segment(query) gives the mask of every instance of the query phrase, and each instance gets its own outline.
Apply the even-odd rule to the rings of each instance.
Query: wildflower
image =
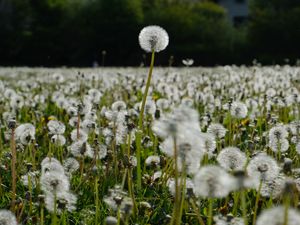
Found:
[[[55,120],[50,120],[47,124],[47,126],[49,130],[49,134],[61,135],[62,134],[65,132],[65,126],[62,122]]]
[[[17,110],[22,108],[24,105],[24,101],[23,97],[15,94],[15,95],[12,96],[10,103],[10,105],[13,110]]]
[[[274,199],[281,197],[284,188],[286,177],[283,175],[285,174],[279,174],[277,177],[271,180],[267,180],[263,182],[261,187],[260,194],[264,197],[270,197]]]
[[[213,134],[216,138],[220,139],[224,137],[225,137],[227,130],[222,124],[215,123],[211,123],[208,127],[207,129],[207,133],[209,133]]]
[[[289,147],[289,143],[287,139],[286,138],[288,137],[288,133],[284,126],[280,125],[278,125],[270,129],[269,134],[269,147],[275,152],[283,152],[287,151]]]
[[[64,169],[60,162],[56,159],[52,157],[51,158],[47,157],[41,162],[42,171],[42,175],[46,173],[47,172],[51,172],[64,173]]]
[[[45,199],[45,207],[46,207],[48,211],[53,213],[56,207],[56,212],[57,214],[61,214],[64,210],[71,212],[75,210],[76,210],[76,205],[77,199],[76,195],[73,194],[67,191],[63,191],[61,192],[57,192],[56,196],[50,193],[47,193]],[[56,203],[55,201],[56,199]]]
[[[99,103],[102,96],[102,93],[99,91],[95,89],[91,89],[88,91],[88,95],[91,97],[91,101],[96,104],[97,104]]]
[[[209,158],[213,157],[215,155],[216,145],[215,136],[213,134],[209,133],[202,133],[201,136],[203,138],[204,146],[204,150],[207,155],[208,153]]]
[[[230,110],[232,117],[239,119],[242,119],[246,117],[248,112],[247,106],[243,103],[239,102],[233,102],[231,106]]]
[[[159,166],[160,162],[160,157],[158,156],[152,155],[154,156],[148,156],[145,161],[145,164],[148,166]]]
[[[98,159],[104,159],[107,155],[107,146],[103,144],[97,144],[95,147],[95,148],[94,152],[96,153],[97,151],[98,155]]]
[[[193,59],[183,59],[182,62],[184,65],[188,67],[193,65],[194,61]]]
[[[214,216],[214,220],[216,223],[216,225],[245,225],[244,223],[244,219],[239,217],[235,217],[229,214],[225,216],[220,215],[216,216]]]
[[[116,217],[109,216],[105,218],[105,225],[117,225],[118,221]]]
[[[107,196],[104,198],[104,202],[111,208],[115,211],[119,210],[120,208],[121,212],[126,214],[126,215],[131,213],[132,207],[132,201],[130,197],[129,199],[127,192],[120,190],[122,189],[118,186],[115,186],[113,189],[109,189],[109,196]]]
[[[76,172],[79,168],[79,162],[74,158],[70,157],[68,158],[64,161],[63,166],[67,174],[70,174]]]
[[[257,219],[257,225],[264,225],[269,224],[284,225],[284,221],[285,215],[284,216],[285,211],[285,207],[281,206],[277,206],[272,208],[262,211],[262,212]],[[296,225],[300,224],[300,213],[296,210],[292,208],[289,208],[288,211],[288,218],[287,225]]]
[[[42,175],[40,181],[41,189],[46,193],[56,194],[64,192],[69,190],[70,185],[68,179],[64,173],[59,173],[51,171],[50,171],[43,174]]]
[[[29,185],[33,188],[35,188],[36,187],[38,182],[37,181],[37,180],[39,173],[38,171],[33,171],[35,172],[29,172],[26,174],[22,176],[21,175],[21,180],[23,184],[23,185],[28,187]]]
[[[169,42],[169,37],[166,31],[162,28],[158,26],[154,25],[152,26],[148,26],[143,28],[140,33],[139,36],[139,43],[142,49],[146,51],[147,52],[153,52],[151,51],[159,52],[165,49],[167,46]]]
[[[66,138],[62,135],[53,135],[51,138],[51,142],[57,144],[59,146],[64,146],[66,142]]]
[[[73,142],[71,146],[68,147],[68,149],[72,155],[76,157],[80,157],[87,156],[87,157],[92,158],[94,157],[94,152],[92,148],[87,142],[77,141],[75,142]]]
[[[178,168],[179,170],[186,169],[182,167],[185,166],[188,172],[188,173],[192,174],[199,170],[199,166],[200,168],[200,163],[204,154],[203,149],[203,141],[201,137],[202,136],[197,133],[197,131],[191,129],[184,132],[180,135],[179,134],[176,140],[178,155]],[[174,140],[172,136],[170,136],[163,142],[162,142],[160,147],[162,151],[171,157],[174,157]]]
[[[288,133],[284,126],[280,125],[278,125],[276,126],[271,128],[269,132],[269,140],[274,141],[278,141],[284,139],[288,137]]]
[[[156,102],[157,108],[162,109],[160,110],[165,110],[169,108],[170,107],[170,103],[169,100],[162,98],[160,100],[159,98]]]
[[[126,110],[127,107],[125,102],[123,101],[117,101],[113,103],[111,107],[113,111],[118,112]]]
[[[189,178],[187,178],[185,182],[186,182],[185,185],[185,190],[183,191],[187,192],[187,190],[188,190],[193,193],[194,193],[195,186],[194,185],[193,181]],[[173,195],[171,196],[175,196],[175,180],[172,178],[167,181],[167,185],[171,194]],[[182,178],[177,182],[182,182]]]
[[[188,129],[192,129],[195,131],[199,131],[200,134],[199,121],[199,116],[197,111],[193,109],[184,107],[180,106],[182,107],[175,108],[172,112],[162,116],[159,120],[155,121],[152,128],[155,133],[159,136],[165,138],[170,135],[174,135],[178,133],[178,131],[184,131]]]
[[[95,122],[91,120],[86,119],[82,121],[81,126],[83,130],[87,133],[91,133],[91,132],[96,130],[97,126]]]
[[[86,132],[82,129],[79,129],[79,139],[77,136],[77,129],[74,129],[71,133],[71,137],[72,141],[77,141],[86,142],[88,138],[88,136]]]
[[[200,168],[200,169],[196,174],[194,178],[195,193],[197,196],[206,197],[212,197],[219,198],[226,197],[229,193],[230,192],[235,189],[235,181],[233,177],[220,167],[218,166],[210,165]]]
[[[12,212],[8,210],[2,210],[4,209],[0,210],[0,224],[3,225],[16,225],[18,224],[15,216]]]
[[[30,143],[31,141],[35,139],[35,128],[32,124],[28,123],[24,124],[23,124],[17,127],[15,131],[15,136],[16,140],[17,140],[24,145],[26,145]]]
[[[230,171],[231,170],[243,170],[245,165],[247,161],[247,157],[246,157],[245,153],[241,152],[240,149],[239,149],[235,147],[229,147],[222,149],[217,158],[218,163],[225,169]]]
[[[252,177],[258,180],[261,180],[266,181],[274,179],[278,176],[279,172],[279,168],[276,161],[271,157],[263,153],[260,153],[251,159],[247,167],[247,171],[250,177]]]

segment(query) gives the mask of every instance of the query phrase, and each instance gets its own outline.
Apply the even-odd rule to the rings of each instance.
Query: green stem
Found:
[[[212,225],[212,223],[213,217],[212,219],[213,215],[213,198],[209,198],[209,202],[208,205],[209,203],[208,208],[208,223],[206,224],[211,225]]]
[[[155,52],[153,51],[152,51],[150,67],[147,80],[145,92],[144,91],[142,102],[139,118],[137,135],[136,139],[137,153],[136,152],[137,160],[137,188],[139,192],[141,189],[141,180],[142,175],[141,166],[141,144],[142,136],[141,138],[143,127],[143,121],[145,106],[148,93],[151,81],[152,73],[154,65]]]
[[[249,224],[248,223],[247,218],[247,208],[246,201],[246,197],[245,193],[246,195],[244,188],[241,192],[241,197],[242,211],[244,222],[245,225]]]
[[[99,210],[99,203],[98,188],[98,178],[96,175],[95,182],[95,203],[96,209],[95,220],[95,224],[98,224]]]
[[[142,103],[139,118],[139,125],[138,123],[139,129],[141,129],[142,131],[143,125],[143,119],[145,107],[146,101],[148,94],[149,89],[151,81],[152,73],[154,65],[155,52],[153,51],[152,50],[151,61],[150,67],[149,71],[146,86],[145,91],[143,95]]]
[[[57,199],[57,195],[55,191],[54,196],[54,211],[52,217],[52,225],[57,225],[57,214],[56,216],[57,212],[57,204],[56,206]]]
[[[285,206],[284,211],[284,221],[283,225],[288,225],[288,214],[290,203],[290,196],[285,196],[285,199],[284,208]]]
[[[177,158],[178,160],[178,155],[177,146],[176,137],[173,137],[174,157],[175,175],[175,198],[174,202],[173,213],[171,223],[171,225],[175,224],[176,225],[179,223],[178,218],[177,218],[179,213],[180,207],[180,202],[181,196],[179,184],[179,178],[178,167],[178,163]]]
[[[201,225],[205,225],[200,213],[198,208],[197,207],[194,199],[192,197],[191,202],[191,204],[193,209],[197,216],[199,224]]]
[[[259,186],[256,197],[255,205],[254,210],[253,219],[252,224],[255,225],[256,221],[257,212],[258,208],[258,204],[260,199],[260,193],[262,186],[262,181],[261,179]]]
[[[15,208],[16,194],[16,161],[16,157],[17,153],[16,152],[15,135],[15,130],[13,127],[11,137],[11,149],[12,159],[11,163],[12,179],[12,203],[11,208],[13,212],[15,212]]]

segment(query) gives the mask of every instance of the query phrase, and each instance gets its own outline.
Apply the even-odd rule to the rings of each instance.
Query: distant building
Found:
[[[226,9],[230,20],[233,24],[237,26],[247,21],[249,13],[249,4],[248,6],[249,0],[215,0],[215,2],[222,6]]]

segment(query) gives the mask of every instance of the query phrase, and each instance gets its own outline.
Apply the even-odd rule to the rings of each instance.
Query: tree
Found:
[[[296,59],[299,55],[300,43],[299,41],[300,37],[300,26],[299,22],[300,14],[300,0],[252,0],[251,5],[251,18],[249,26],[249,41],[252,46],[253,51],[253,55],[257,57],[261,61],[265,63],[271,63],[273,62],[282,63],[284,58]]]

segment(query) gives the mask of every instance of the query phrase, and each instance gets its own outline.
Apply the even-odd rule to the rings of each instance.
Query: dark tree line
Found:
[[[300,17],[300,0],[251,0],[250,5],[250,15],[248,23],[238,28],[232,26],[227,18],[226,11],[218,5],[209,1],[167,0],[0,0],[0,65],[58,66],[91,66],[94,61],[102,64],[104,52],[105,51],[105,65],[116,66],[135,66],[146,60],[143,51],[139,48],[137,38],[140,29],[145,25],[156,24],[165,28],[170,36],[170,44],[166,51],[162,52],[157,59],[157,65],[168,65],[170,56],[174,56],[175,65],[180,65],[181,59],[186,58],[193,58],[198,65],[210,65],[234,63],[238,64],[249,63],[255,58],[264,63],[283,63],[285,58],[295,61],[299,56],[300,25],[298,21]]]

